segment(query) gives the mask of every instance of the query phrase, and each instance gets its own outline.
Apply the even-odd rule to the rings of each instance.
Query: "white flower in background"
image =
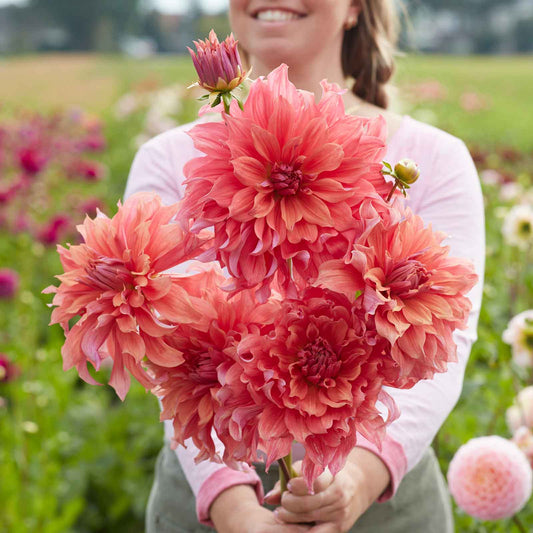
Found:
[[[525,249],[533,243],[533,208],[529,205],[514,205],[504,219],[502,231],[505,238],[509,244]]]
[[[180,84],[176,86],[168,87],[152,93],[149,98],[150,105],[149,112],[152,111],[161,115],[173,115],[179,113],[181,109],[181,100],[183,96],[183,88]]]
[[[171,129],[175,128],[178,124],[175,120],[166,115],[162,115],[155,109],[150,109],[146,116],[144,133],[151,137],[159,134]]]
[[[513,182],[509,182],[501,185],[499,191],[499,195],[501,200],[505,202],[516,201],[520,199],[523,193],[523,189],[519,183]]]
[[[503,341],[512,346],[512,357],[516,364],[522,367],[533,367],[533,308],[523,312],[512,318],[502,336]]]
[[[533,434],[531,430],[527,427],[521,426],[516,431],[513,436],[512,440],[524,454],[525,454],[529,461],[531,466],[533,467]]]
[[[510,432],[513,434],[522,426],[533,429],[533,386],[528,386],[520,391],[516,398],[513,405],[506,410],[506,419]]]
[[[138,149],[144,144],[149,141],[151,137],[145,133],[141,133],[135,137],[134,140],[134,146]]]
[[[136,111],[141,107],[142,103],[140,98],[136,94],[128,93],[124,95],[116,102],[114,111],[116,118],[122,120],[126,118]]]
[[[501,173],[496,170],[492,169],[484,169],[479,173],[480,179],[485,185],[497,185],[501,183],[503,179]]]

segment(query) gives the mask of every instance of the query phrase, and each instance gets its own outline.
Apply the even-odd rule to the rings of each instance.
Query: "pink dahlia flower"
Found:
[[[533,386],[528,386],[521,390],[518,394],[513,405],[506,410],[506,418],[507,424],[511,432],[513,433],[517,431],[519,427],[524,426],[533,430]]]
[[[232,33],[224,42],[220,43],[214,29],[209,32],[209,38],[204,41],[194,41],[196,49],[196,54],[192,49],[188,47],[194,66],[198,74],[199,78],[198,84],[202,87],[211,92],[228,92],[233,90],[243,82],[246,76],[239,55],[237,44]]]
[[[153,387],[154,381],[141,367],[145,356],[158,365],[173,366],[183,360],[181,353],[166,342],[165,337],[181,323],[195,323],[198,329],[207,328],[212,310],[198,296],[188,292],[193,285],[190,281],[174,275],[164,275],[164,271],[192,257],[200,251],[205,239],[183,231],[179,225],[172,222],[178,209],[177,205],[163,206],[158,195],[144,193],[131,196],[119,209],[117,214],[110,219],[100,213],[94,220],[87,218],[78,228],[85,242],[67,249],[57,246],[65,273],[56,277],[61,281],[60,287],[49,286],[44,293],[55,293],[51,324],[60,323],[66,333],[66,341],[62,349],[65,371],[75,366],[82,379],[91,384],[98,384],[88,372],[87,361],[98,370],[103,359],[110,356],[114,362],[110,382],[122,400],[131,384],[127,368],[144,387]],[[77,316],[81,317],[71,329],[69,321]]]
[[[161,415],[161,420],[172,419],[174,428],[173,447],[185,444],[185,439],[192,438],[199,451],[196,460],[223,460],[212,439],[212,429],[216,430],[226,448],[224,459],[230,466],[236,462],[231,450],[243,447],[248,451],[243,456],[235,459],[256,460],[257,439],[250,440],[241,434],[231,434],[229,430],[230,419],[237,416],[244,406],[240,401],[235,405],[222,407],[218,394],[224,385],[228,389],[227,373],[235,363],[235,345],[251,331],[260,331],[262,336],[268,333],[279,309],[279,303],[272,301],[259,306],[248,290],[232,298],[218,287],[226,278],[220,273],[211,269],[190,279],[200,291],[205,304],[210,310],[210,319],[207,328],[199,328],[196,323],[180,324],[167,338],[167,343],[181,354],[181,359],[174,365],[161,366],[149,361],[149,369],[159,384],[153,391],[161,400],[163,409]],[[228,394],[234,399],[242,399],[242,394],[236,394],[232,387]],[[261,406],[254,406],[255,419],[261,411]],[[221,425],[215,423],[215,415],[221,420],[228,420]],[[258,431],[253,427],[249,433],[251,439]],[[242,384],[238,389],[243,390]]]
[[[19,368],[13,363],[11,361],[6,354],[0,352],[0,383],[12,381],[19,373]]]
[[[510,517],[521,509],[530,498],[532,490],[532,470],[525,456],[514,443],[498,436],[488,436],[473,439],[459,448],[449,466],[448,475],[448,482],[450,491],[456,502],[465,512],[480,520],[497,520]]]
[[[0,269],[0,299],[9,299],[13,297],[16,293],[18,289],[19,283],[19,276],[17,272],[11,269],[5,268]]]
[[[356,431],[380,446],[388,421],[383,420],[375,406],[378,399],[386,402],[390,412],[389,422],[396,414],[394,403],[383,391],[379,359],[373,356],[363,317],[352,312],[352,305],[344,295],[311,287],[300,300],[285,300],[275,323],[274,331],[270,334],[250,333],[239,343],[237,351],[243,370],[240,380],[248,384],[248,389],[256,404],[262,407],[258,429],[260,441],[259,446],[267,455],[267,464],[288,454],[294,440],[304,445],[306,452],[301,468],[309,488],[327,466],[334,475],[342,468],[350,451],[356,443]]]
[[[533,468],[533,433],[531,429],[527,427],[521,426],[514,433],[512,440],[518,447],[526,456],[532,468]]]
[[[354,245],[350,256],[343,260],[328,261],[321,266],[316,284],[350,296],[367,318],[372,317],[378,335],[386,341],[382,348],[384,357],[390,357],[397,365],[397,376],[385,384],[408,389],[421,379],[429,379],[437,372],[446,372],[448,362],[456,361],[456,346],[452,338],[453,331],[457,328],[465,328],[471,304],[465,295],[478,279],[470,263],[461,259],[448,257],[448,248],[441,245],[444,235],[425,228],[422,219],[408,211],[400,211],[401,216],[377,223]]]
[[[529,368],[533,367],[533,309],[529,309],[517,315],[512,318],[502,336],[504,342],[512,346],[512,356],[516,364],[524,368]]]
[[[265,298],[276,271],[282,284],[287,285],[289,278],[287,260],[291,259],[295,277],[305,281],[317,273],[313,265],[331,257],[324,243],[341,233],[353,231],[358,225],[352,214],[366,197],[373,194],[385,199],[390,189],[381,172],[385,147],[386,127],[383,118],[370,119],[345,115],[340,88],[323,82],[323,98],[316,104],[313,94],[298,90],[288,81],[287,65],[282,65],[265,78],[253,82],[242,112],[233,102],[230,116],[224,114],[224,122],[197,125],[190,132],[196,147],[207,155],[189,161],[185,167],[186,189],[181,218],[186,221],[193,217],[193,231],[214,225],[215,239],[213,246],[219,260],[234,277],[234,289],[259,287],[259,298]]]

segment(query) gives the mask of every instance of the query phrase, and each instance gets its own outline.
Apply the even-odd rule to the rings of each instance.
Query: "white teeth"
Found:
[[[256,17],[258,20],[271,22],[286,21],[294,20],[300,18],[297,14],[290,12],[279,10],[265,10],[259,12]]]

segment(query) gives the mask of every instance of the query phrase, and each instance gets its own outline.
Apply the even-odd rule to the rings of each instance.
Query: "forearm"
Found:
[[[391,481],[391,475],[389,470],[385,463],[378,455],[367,449],[356,446],[350,453],[345,468],[352,470],[357,469],[359,472],[353,472],[354,475],[361,475],[365,481],[364,482],[367,489],[363,495],[365,499],[363,505],[367,508],[376,501],[385,491],[388,488]]]
[[[218,533],[243,533],[247,530],[244,527],[242,517],[247,517],[261,510],[261,507],[257,499],[256,493],[253,487],[249,485],[235,485],[221,492],[213,502],[209,511],[210,517]]]

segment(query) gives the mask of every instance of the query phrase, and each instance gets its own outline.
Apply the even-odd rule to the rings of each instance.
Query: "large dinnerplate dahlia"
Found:
[[[223,113],[223,122],[196,125],[190,132],[196,148],[206,154],[188,162],[184,169],[186,190],[180,217],[186,223],[193,219],[192,231],[213,226],[215,235],[213,246],[217,258],[233,277],[233,289],[258,287],[259,299],[268,297],[271,280],[277,274],[282,285],[290,284],[288,260],[292,260],[294,277],[305,282],[316,273],[316,257],[332,258],[324,244],[329,239],[357,227],[352,213],[363,200],[371,195],[382,198],[388,194],[390,188],[381,173],[386,137],[386,126],[383,117],[372,119],[346,115],[339,86],[323,83],[323,96],[317,104],[312,94],[298,90],[288,81],[287,65],[281,65],[266,78],[255,80],[242,110],[233,102],[230,115]]]
[[[65,331],[66,341],[62,348],[64,371],[75,366],[81,378],[90,384],[98,384],[90,374],[87,367],[88,361],[98,370],[103,359],[110,357],[114,360],[110,383],[123,400],[131,384],[127,368],[144,387],[151,388],[156,384],[141,366],[145,355],[162,366],[172,366],[181,360],[181,353],[166,342],[165,337],[180,323],[195,323],[199,329],[207,329],[212,310],[199,296],[189,289],[195,285],[190,280],[171,275],[161,275],[164,271],[199,254],[208,237],[195,235],[184,231],[174,220],[179,206],[162,206],[159,196],[149,193],[139,193],[129,198],[111,220],[101,213],[93,220],[87,217],[84,223],[77,228],[83,237],[84,243],[66,248],[58,245],[58,250],[65,273],[58,276],[60,287],[50,286],[42,292],[54,293],[51,324],[59,323]],[[72,328],[68,322],[78,316],[78,320]]]
[[[350,301],[344,295],[317,288],[310,288],[305,291],[301,299],[284,300],[272,333],[266,336],[258,333],[251,333],[239,343],[237,350],[242,371],[241,381],[247,383],[249,392],[255,404],[262,407],[258,428],[259,434],[259,447],[267,454],[267,465],[289,454],[293,440],[301,443],[307,451],[302,466],[303,475],[309,486],[328,467],[334,475],[342,468],[350,451],[356,443],[356,431],[379,446],[385,435],[385,427],[397,414],[393,400],[382,391],[381,361],[374,353],[369,339],[375,332],[367,332],[363,317],[354,313]],[[383,401],[389,409],[389,419],[384,421],[376,405],[377,400]]]
[[[456,328],[464,329],[472,303],[465,295],[478,280],[469,261],[448,256],[449,248],[441,244],[446,234],[432,231],[431,227],[424,227],[423,220],[408,209],[398,208],[398,216],[373,224],[370,230],[355,243],[347,259],[327,261],[321,265],[317,285],[349,295],[355,305],[364,311],[367,320],[373,320],[378,337],[377,345],[382,351],[383,358],[393,360],[397,375],[388,374],[389,378],[384,384],[408,389],[422,379],[431,379],[436,372],[446,372],[448,362],[456,361],[456,345],[451,335]]]

